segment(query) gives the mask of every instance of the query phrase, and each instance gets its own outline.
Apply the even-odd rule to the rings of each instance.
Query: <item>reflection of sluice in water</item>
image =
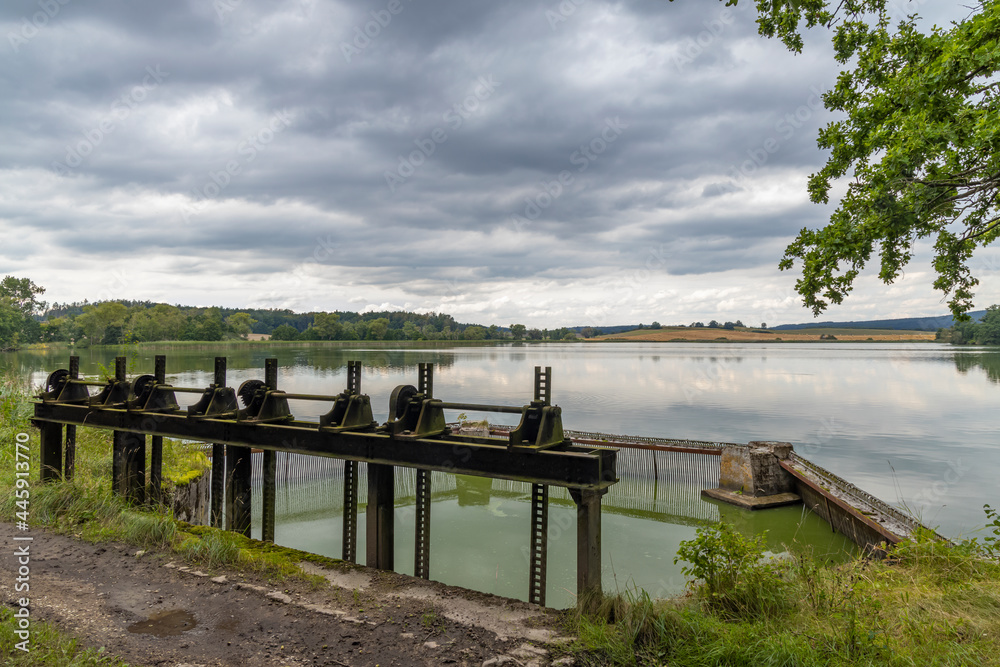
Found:
[[[612,486],[601,502],[605,512],[682,525],[702,524],[719,521],[718,506],[701,500],[700,491],[716,484],[719,477],[719,456],[622,448],[619,452],[620,481]],[[278,452],[276,459],[276,516],[285,521],[324,517],[340,517],[343,511],[344,465],[342,460]],[[434,472],[431,477],[434,500],[455,497],[460,506],[488,505],[493,498],[530,499],[531,485],[525,482],[465,476]],[[396,507],[413,505],[416,494],[415,469],[398,467],[395,476]],[[254,517],[260,514],[261,452],[252,454],[254,461],[253,491]],[[568,490],[561,487],[551,487],[549,499],[552,504],[575,506]],[[359,465],[358,486],[359,509],[367,503],[367,475],[364,463]]]

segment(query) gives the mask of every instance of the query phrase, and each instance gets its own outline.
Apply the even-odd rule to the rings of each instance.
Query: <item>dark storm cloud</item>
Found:
[[[594,0],[529,3],[392,0],[358,2],[218,0],[211,2],[55,2],[59,11],[34,27],[39,2],[8,2],[0,11],[6,51],[0,81],[7,93],[0,115],[5,134],[0,169],[33,182],[50,200],[42,208],[15,197],[0,202],[0,218],[35,229],[48,246],[98,259],[154,250],[166,257],[230,258],[229,271],[270,274],[305,265],[350,272],[360,284],[395,285],[419,297],[462,274],[465,286],[527,278],[564,279],[623,268],[645,243],[669,244],[683,256],[662,271],[679,275],[774,265],[774,239],[823,220],[823,209],[791,201],[782,211],[748,211],[734,200],[773,180],[813,172],[823,159],[815,147],[815,129],[830,119],[815,105],[816,91],[828,88],[837,74],[823,48],[795,58],[757,37],[751,3],[727,9],[723,3],[601,2]],[[192,271],[209,271],[210,262],[194,262]]]

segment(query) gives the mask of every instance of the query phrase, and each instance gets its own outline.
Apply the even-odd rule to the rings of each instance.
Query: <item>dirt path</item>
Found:
[[[88,646],[106,646],[106,651],[134,665],[350,665],[491,665],[496,664],[549,665],[555,657],[539,648],[544,641],[558,641],[555,614],[539,607],[395,574],[345,566],[344,570],[313,570],[331,580],[328,586],[314,587],[305,582],[287,581],[278,586],[230,571],[197,572],[171,554],[149,553],[136,558],[137,548],[119,544],[95,544],[35,529],[30,547],[31,619],[53,622]],[[12,604],[17,564],[13,554],[17,532],[11,524],[0,523],[0,541],[7,545],[0,561],[0,588],[8,605]],[[164,636],[129,631],[137,629],[176,633]]]

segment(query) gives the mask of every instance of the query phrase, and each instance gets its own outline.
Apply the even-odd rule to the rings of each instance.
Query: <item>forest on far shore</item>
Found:
[[[560,340],[577,337],[570,329],[530,329],[520,323],[505,327],[460,323],[448,314],[392,311],[358,313],[349,311],[297,313],[287,309],[241,309],[218,307],[196,307],[141,301],[117,300],[49,305],[39,299],[45,290],[28,279],[6,276],[0,283],[0,351],[35,343],[70,342],[79,345],[164,341],[215,341],[248,337],[250,333],[269,334],[272,340],[510,340]]]

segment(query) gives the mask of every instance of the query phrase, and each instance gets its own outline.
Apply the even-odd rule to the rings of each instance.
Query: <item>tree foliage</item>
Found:
[[[789,269],[801,261],[801,275],[795,287],[815,315],[844,299],[861,271],[877,253],[880,279],[888,284],[899,277],[920,239],[934,240],[934,287],[949,296],[949,307],[959,320],[973,307],[973,290],[978,283],[969,265],[975,248],[994,242],[1000,232],[1000,111],[998,106],[1000,51],[1000,0],[985,0],[973,7],[963,21],[921,32],[916,14],[893,25],[888,14],[889,0],[756,0],[760,34],[781,39],[793,52],[802,51],[801,27],[829,26],[837,61],[845,66],[834,88],[823,96],[825,107],[846,116],[820,130],[818,147],[831,151],[824,167],[809,178],[810,200],[825,204],[836,181],[847,179],[847,190],[827,225],[818,230],[803,229],[787,248],[779,268]]]
[[[274,329],[271,335],[271,340],[282,341],[288,341],[297,340],[299,337],[299,332],[292,325],[283,324]]]
[[[0,350],[14,349],[26,342],[35,342],[39,340],[41,331],[34,315],[45,308],[45,303],[37,298],[45,292],[45,288],[35,285],[29,278],[18,278],[9,275],[0,280]]]

